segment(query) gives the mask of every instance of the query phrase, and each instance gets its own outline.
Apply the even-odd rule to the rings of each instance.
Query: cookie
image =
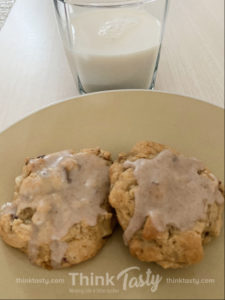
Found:
[[[124,231],[124,242],[129,247],[130,253],[142,261],[154,262],[165,268],[179,268],[199,262],[203,256],[203,245],[220,234],[224,202],[224,190],[221,182],[198,160],[194,158],[188,158],[178,153],[169,147],[153,142],[140,142],[127,154],[122,153],[110,168],[111,190],[109,199],[111,206],[115,208],[118,220]]]
[[[62,268],[83,262],[95,256],[105,243],[107,239],[112,233],[114,221],[112,212],[108,202],[108,197],[110,185],[109,174],[109,168],[111,164],[110,153],[97,149],[88,149],[77,153],[69,150],[38,157],[35,159],[28,159],[23,169],[22,175],[16,178],[16,188],[13,202],[7,203],[2,206],[0,213],[0,235],[5,242],[13,247],[17,248],[27,254],[31,262],[39,266],[46,268]]]

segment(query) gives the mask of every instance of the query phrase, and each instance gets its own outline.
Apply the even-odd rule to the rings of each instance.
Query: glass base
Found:
[[[77,77],[78,79],[78,86],[79,92],[82,96],[83,95],[88,93],[86,92],[85,91],[80,80],[79,76]]]
[[[81,81],[79,77],[80,76],[77,76],[78,88],[80,94],[83,95],[90,93],[92,92],[86,92],[82,85]],[[153,75],[153,79],[150,86],[149,87],[148,89],[147,87],[146,90],[154,90],[155,86],[156,79],[157,73],[157,68],[156,68]],[[98,92],[109,91],[108,90],[103,90],[105,89],[97,91]],[[140,88],[130,88],[132,91],[132,89],[137,90]],[[114,89],[117,90],[124,90],[120,88],[121,89]],[[129,88],[125,88],[126,91]],[[141,90],[145,89],[145,88],[141,89],[139,90]]]

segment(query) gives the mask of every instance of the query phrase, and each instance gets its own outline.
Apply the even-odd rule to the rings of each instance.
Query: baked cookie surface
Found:
[[[224,193],[223,186],[210,171],[205,168],[201,162],[194,158],[186,158],[169,147],[153,142],[140,142],[127,154],[122,153],[110,168],[111,186],[111,191],[109,199],[111,205],[115,208],[118,220],[124,231],[124,240],[132,254],[142,261],[155,262],[165,268],[179,268],[199,262],[203,256],[203,245],[211,240],[211,238],[219,235],[223,221]]]
[[[32,263],[45,268],[61,268],[70,266],[87,260],[96,255],[106,241],[106,238],[112,233],[113,227],[113,216],[108,201],[108,197],[110,185],[109,174],[109,168],[111,164],[110,153],[97,149],[86,149],[78,153],[68,150],[43,156],[33,159],[27,160],[23,170],[22,175],[16,178],[16,188],[13,202],[7,203],[2,206],[0,213],[0,235],[5,242],[11,246],[19,249],[27,254]]]

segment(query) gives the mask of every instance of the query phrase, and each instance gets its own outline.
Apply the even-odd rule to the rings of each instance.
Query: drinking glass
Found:
[[[160,57],[160,53],[168,7],[168,0],[132,0],[122,1],[116,0],[112,1],[102,0],[83,0],[79,1],[73,0],[54,0],[54,4],[58,23],[65,50],[72,73],[80,93],[86,93],[106,90],[125,89],[153,89],[155,84],[156,76]]]

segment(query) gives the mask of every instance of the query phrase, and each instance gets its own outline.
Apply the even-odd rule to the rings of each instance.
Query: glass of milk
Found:
[[[113,0],[92,0],[54,0],[55,8],[60,31],[71,70],[80,93],[87,93],[106,90],[125,89],[151,89],[154,87],[159,60],[162,41],[168,5],[168,0],[129,0],[125,1]]]

